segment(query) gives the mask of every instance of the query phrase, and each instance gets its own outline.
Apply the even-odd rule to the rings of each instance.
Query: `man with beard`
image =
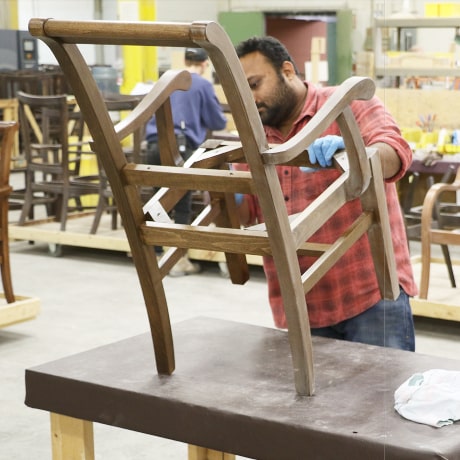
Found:
[[[366,234],[337,262],[306,296],[312,335],[316,335],[413,351],[415,347],[414,328],[409,298],[417,293],[412,271],[405,232],[395,184],[404,174],[412,160],[412,152],[392,117],[377,97],[367,101],[353,101],[351,107],[360,129],[365,145],[376,148],[380,155],[385,181],[385,188],[401,295],[394,302],[381,299],[368,240]],[[239,44],[236,50],[257,106],[269,143],[280,144],[292,137],[304,127],[325,102],[335,88],[331,87],[320,88],[300,79],[295,64],[285,48],[279,41],[271,37],[258,38],[254,37]],[[302,211],[338,177],[339,172],[326,166],[331,165],[333,153],[345,146],[338,127],[335,122],[308,148],[309,158],[315,169],[284,166],[278,166],[277,171],[289,215]],[[340,209],[309,241],[330,243],[350,225],[350,218],[360,210],[359,200],[353,200]],[[275,266],[271,258],[264,257],[264,268],[268,283],[269,299],[275,325],[281,328],[287,327]],[[243,226],[264,221],[255,196],[241,194],[237,197]],[[303,272],[315,261],[311,257],[299,256],[299,263]],[[248,166],[242,165],[235,168],[243,169]]]

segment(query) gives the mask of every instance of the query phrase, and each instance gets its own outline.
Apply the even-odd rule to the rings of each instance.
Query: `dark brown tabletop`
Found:
[[[284,331],[204,317],[173,324],[177,369],[171,377],[156,375],[153,350],[149,333],[141,335],[26,370],[26,404],[31,407],[185,442],[252,458],[273,460],[438,459],[460,460],[460,424],[435,428],[403,419],[394,409],[394,391],[412,374],[435,368],[460,370],[460,361],[353,343],[314,337],[316,392],[313,397],[299,397],[294,390],[293,374],[287,335]]]

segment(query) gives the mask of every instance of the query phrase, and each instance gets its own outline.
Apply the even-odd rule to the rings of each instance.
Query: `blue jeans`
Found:
[[[312,335],[345,340],[350,341],[411,351],[415,351],[415,335],[413,319],[408,296],[401,288],[399,297],[394,301],[382,300],[364,312],[352,318],[343,321],[333,326],[311,329]]]

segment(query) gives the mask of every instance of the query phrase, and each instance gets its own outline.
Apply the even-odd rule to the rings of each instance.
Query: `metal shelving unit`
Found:
[[[428,28],[433,29],[450,28],[455,29],[460,27],[460,17],[396,17],[392,18],[378,18],[374,20],[374,30],[375,34],[374,38],[375,66],[375,77],[395,77],[414,76],[437,77],[443,76],[450,77],[460,76],[460,68],[454,67],[408,67],[388,66],[383,64],[384,58],[384,51],[382,48],[382,30],[392,28],[396,29],[396,50],[402,50],[401,35],[401,29],[424,29]]]

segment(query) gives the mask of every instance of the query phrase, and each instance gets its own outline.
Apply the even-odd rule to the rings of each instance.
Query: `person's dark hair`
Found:
[[[254,52],[259,52],[266,57],[266,58],[273,66],[277,72],[280,72],[283,62],[288,61],[292,63],[297,75],[299,75],[298,69],[286,48],[280,41],[275,38],[270,36],[264,37],[253,37],[239,43],[236,47],[236,52],[239,58]]]
[[[186,48],[184,57],[186,61],[197,62],[203,62],[207,60],[208,59],[208,55],[206,51],[202,48]]]

